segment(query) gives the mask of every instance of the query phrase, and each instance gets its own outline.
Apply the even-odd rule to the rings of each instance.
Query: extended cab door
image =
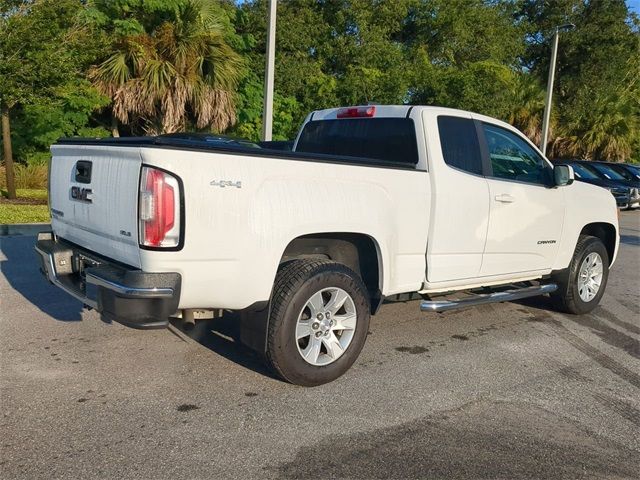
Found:
[[[428,147],[430,177],[432,182],[432,212],[427,249],[427,282],[431,284],[479,277],[486,237],[489,214],[489,190],[487,181],[483,174],[482,159],[476,126],[470,114],[445,110],[440,114],[424,110],[423,117]]]
[[[553,187],[553,168],[531,144],[515,131],[498,125],[477,120],[483,152],[490,159],[487,179],[490,196],[490,211],[487,237],[480,276],[508,275],[550,269],[558,250],[564,220],[565,202],[563,189]]]

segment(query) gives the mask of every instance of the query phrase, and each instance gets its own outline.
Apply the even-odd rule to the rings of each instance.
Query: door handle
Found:
[[[516,198],[509,194],[501,194],[495,196],[495,200],[499,202],[506,203],[511,203],[515,202]]]

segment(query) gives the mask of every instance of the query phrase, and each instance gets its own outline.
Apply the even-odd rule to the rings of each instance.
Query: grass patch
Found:
[[[17,189],[17,200],[8,200],[6,190],[0,190],[0,224],[33,223],[50,222],[49,210],[47,204],[47,191],[40,189]]]
[[[16,195],[18,199],[25,199],[40,200],[44,203],[48,202],[47,201],[47,190],[41,189],[16,189]],[[0,195],[5,198],[9,197],[8,196],[8,192],[4,189],[0,189]]]
[[[50,222],[49,210],[47,205],[30,205],[10,204],[2,202],[4,203],[0,203],[0,224],[33,223]]]

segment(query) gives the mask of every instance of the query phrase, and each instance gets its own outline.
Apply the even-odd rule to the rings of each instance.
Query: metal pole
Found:
[[[273,105],[274,77],[275,51],[276,19],[276,12],[277,0],[269,0],[268,25],[267,41],[266,62],[264,96],[263,119],[263,133],[262,137],[263,141],[272,141]]]
[[[552,96],[555,72],[556,61],[559,38],[559,30],[557,27],[553,39],[553,45],[552,52],[546,95],[542,129],[542,136],[540,148],[543,154],[546,155],[546,151],[548,140],[548,133],[551,110],[552,102]]]

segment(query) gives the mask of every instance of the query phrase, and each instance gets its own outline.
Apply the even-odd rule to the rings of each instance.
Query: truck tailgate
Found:
[[[55,145],[51,147],[52,154],[49,193],[53,232],[60,237],[101,255],[140,269],[140,257],[138,241],[138,201],[139,179],[142,161],[139,147]]]

